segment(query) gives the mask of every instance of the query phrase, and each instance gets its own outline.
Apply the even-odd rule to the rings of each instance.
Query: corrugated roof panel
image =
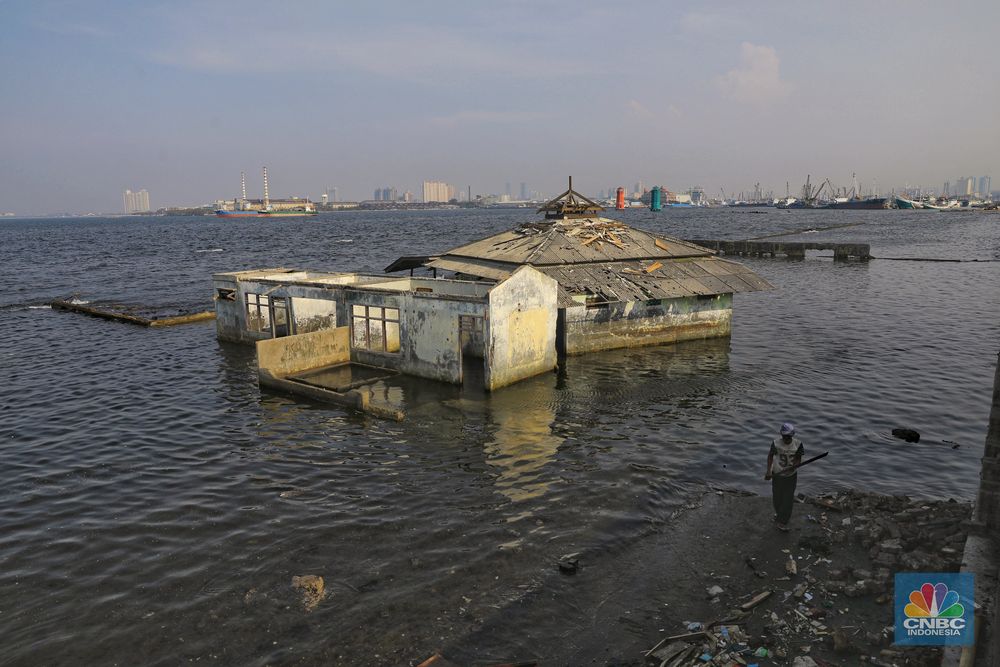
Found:
[[[755,291],[753,287],[739,276],[735,274],[729,274],[727,275],[718,276],[718,279],[727,285],[733,293]]]
[[[428,263],[427,266],[447,271],[452,271],[499,281],[507,279],[516,267],[503,267],[480,260],[472,261],[450,258],[439,258]]]
[[[711,274],[696,261],[679,261],[673,264],[681,271],[690,277],[697,278],[711,276]]]
[[[699,268],[716,277],[733,273],[732,267],[725,263],[719,261],[713,258],[705,258],[707,259],[692,260],[690,263],[698,266]]]
[[[718,278],[713,276],[703,276],[698,279],[702,286],[712,294],[724,294],[730,292],[731,290],[730,286],[726,283]]]

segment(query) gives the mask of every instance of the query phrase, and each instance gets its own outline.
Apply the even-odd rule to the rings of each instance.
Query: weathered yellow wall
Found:
[[[330,329],[299,335],[257,341],[256,345],[259,371],[275,377],[282,377],[316,368],[349,361],[350,355],[349,326]]]
[[[556,341],[557,295],[558,285],[556,281],[530,267],[522,267],[490,292],[486,328],[486,389],[493,390],[555,368],[557,361],[555,341]]]

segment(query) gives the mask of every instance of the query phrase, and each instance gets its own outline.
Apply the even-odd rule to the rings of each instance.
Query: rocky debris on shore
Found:
[[[877,667],[927,667],[941,663],[938,647],[894,647],[893,573],[910,571],[939,572],[959,570],[972,505],[955,501],[931,501],[850,491],[800,500],[801,533],[796,544],[794,536],[778,554],[763,555],[749,554],[733,561],[744,574],[744,588],[753,585],[756,589],[736,591],[737,571],[724,575],[730,581],[725,591],[719,586],[705,586],[713,606],[723,604],[730,610],[718,612],[717,621],[685,621],[683,630],[660,641],[644,655],[648,664],[662,667],[784,665],[795,667],[827,667],[845,664],[868,664]]]

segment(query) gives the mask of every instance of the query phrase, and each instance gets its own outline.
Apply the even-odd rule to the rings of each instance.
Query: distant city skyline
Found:
[[[451,183],[458,193],[487,193],[524,199],[523,194],[562,192],[568,174],[582,193],[656,182],[679,192],[700,184],[710,196],[761,189],[779,194],[800,189],[807,175],[848,186],[853,172],[866,187],[940,189],[958,174],[988,175],[997,171],[1000,152],[1000,89],[991,81],[1000,3],[848,0],[834,5],[677,1],[666,5],[648,0],[468,4],[443,2],[435,12],[407,2],[343,5],[304,0],[289,3],[95,0],[91,3],[13,0],[0,4],[6,37],[0,41],[0,87],[9,92],[0,111],[0,210],[29,214],[121,211],[121,183],[143,183],[162,205],[197,205],[238,196],[238,172],[267,163],[275,195],[358,201],[387,186],[420,194],[423,179]]]

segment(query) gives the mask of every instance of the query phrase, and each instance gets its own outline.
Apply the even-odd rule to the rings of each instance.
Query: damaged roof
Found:
[[[441,256],[458,257],[496,261],[515,264],[530,264],[536,267],[553,265],[655,258],[669,258],[711,256],[715,254],[713,250],[677,239],[662,237],[628,226],[618,221],[597,217],[590,217],[531,223],[448,251]]]
[[[714,250],[689,242],[630,227],[619,221],[600,217],[601,206],[573,191],[571,178],[568,190],[538,209],[546,214],[546,220],[530,223],[450,250],[438,256],[399,258],[386,271],[411,269],[418,265],[494,281],[506,280],[519,266],[530,265],[559,282],[559,307],[577,304],[677,298],[773,289],[770,284],[748,268],[736,262],[719,258]]]
[[[559,282],[559,307],[576,304],[673,298],[766,290],[773,287],[750,269],[736,262],[718,257],[713,250],[682,240],[656,235],[607,218],[591,217],[532,223],[448,251],[437,257],[428,257],[425,266],[464,275],[499,281],[508,278],[519,266],[529,264]]]
[[[581,301],[572,297],[583,295],[586,302],[605,302],[667,299],[691,296],[707,296],[730,293],[757,291],[771,289],[770,284],[748,268],[736,262],[715,257],[705,257],[653,263],[640,261],[555,267],[535,267],[559,283],[559,306],[568,306]]]

